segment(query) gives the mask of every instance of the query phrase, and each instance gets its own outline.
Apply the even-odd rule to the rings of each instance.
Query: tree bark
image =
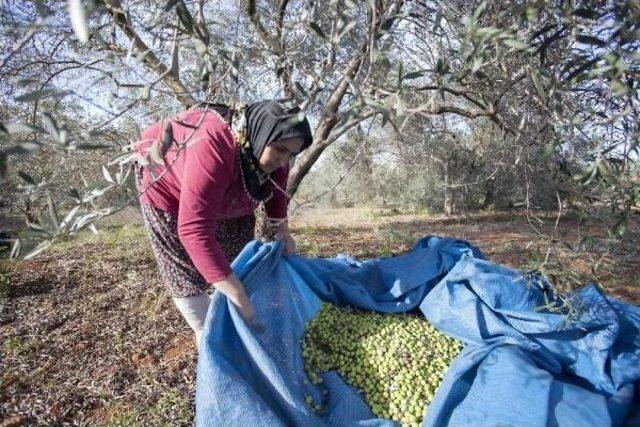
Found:
[[[451,177],[450,162],[445,160],[444,165],[443,175],[444,185],[444,200],[443,209],[446,216],[449,216],[453,214],[454,210],[452,193],[452,189],[450,187],[451,181]]]
[[[343,77],[332,93],[325,107],[322,118],[314,133],[314,142],[302,155],[297,161],[289,176],[287,187],[287,192],[291,196],[296,192],[302,180],[323,152],[334,141],[329,138],[330,132],[334,129],[338,122],[337,112],[344,96],[349,86],[349,79],[353,78],[361,65],[368,50],[368,43],[365,39],[360,48],[360,55],[356,56],[351,62]]]
[[[358,53],[350,62],[346,68],[341,79],[332,92],[324,109],[322,118],[314,133],[314,143],[297,160],[295,166],[291,169],[287,186],[287,191],[290,197],[296,193],[303,179],[325,149],[336,140],[330,137],[331,133],[339,122],[338,111],[342,101],[349,87],[349,81],[355,78],[369,53],[370,41],[367,34],[358,49]],[[390,14],[395,17],[404,4],[403,0],[387,3],[376,0],[369,9],[370,31],[377,32],[383,22],[383,18],[387,16],[383,11],[388,5]]]

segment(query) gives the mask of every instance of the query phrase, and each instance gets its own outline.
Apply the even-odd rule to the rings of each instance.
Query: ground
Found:
[[[72,241],[62,242],[36,259],[0,264],[0,427],[34,424],[133,425],[191,425],[193,420],[195,381],[196,351],[192,334],[165,293],[155,271],[155,263],[142,228],[134,213],[112,221],[98,235],[86,234]],[[588,231],[603,235],[604,231],[586,226],[573,217],[562,218],[556,228],[553,213],[539,216],[542,223],[519,212],[488,213],[449,218],[402,213],[392,209],[309,209],[294,216],[292,224],[301,252],[309,256],[331,257],[344,252],[359,259],[398,255],[408,250],[417,238],[431,234],[453,236],[471,241],[481,249],[489,260],[524,270],[540,267],[551,243],[559,250],[549,253],[545,270],[557,284],[565,288],[594,280],[610,294],[640,304],[640,258],[636,247],[620,247],[616,253],[594,250],[573,252],[558,241],[577,242],[578,235]]]

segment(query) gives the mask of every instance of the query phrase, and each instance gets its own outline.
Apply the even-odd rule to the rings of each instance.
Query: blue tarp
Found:
[[[352,425],[369,426],[396,425],[393,421],[375,418],[360,394],[333,371],[322,375],[324,382],[315,386],[306,377],[300,350],[305,324],[315,316],[323,301],[389,313],[420,310],[437,329],[466,343],[464,350],[451,366],[426,413],[422,425],[512,425],[523,426],[640,425],[640,309],[605,295],[592,284],[566,297],[569,303],[554,299],[543,277],[528,276],[485,260],[479,250],[465,241],[425,236],[404,256],[361,261],[344,256],[331,259],[312,259],[294,255],[283,257],[281,243],[250,242],[232,265],[250,293],[259,326],[248,327],[227,298],[216,293],[210,305],[198,363],[196,394],[196,425],[282,425],[293,426]],[[317,415],[304,402],[306,394],[323,403],[327,410]]]

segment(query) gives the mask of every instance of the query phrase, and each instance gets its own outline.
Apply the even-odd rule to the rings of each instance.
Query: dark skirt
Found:
[[[143,221],[151,242],[151,246],[156,258],[160,277],[166,286],[171,297],[176,298],[189,297],[208,291],[209,285],[197,270],[179,239],[177,229],[177,219],[174,215],[149,205],[141,204],[141,209]],[[255,235],[255,214],[245,216],[220,220],[216,233],[216,237],[227,259],[231,261],[239,254],[246,244],[253,240]],[[140,181],[142,171],[139,167],[135,174],[137,188],[140,192]]]

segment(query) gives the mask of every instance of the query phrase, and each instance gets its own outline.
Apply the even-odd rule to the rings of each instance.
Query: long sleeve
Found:
[[[206,134],[205,139],[198,142],[187,150],[184,167],[184,174],[182,178],[178,218],[178,232],[179,238],[195,266],[208,283],[219,281],[226,277],[232,272],[229,262],[224,254],[216,237],[217,223],[216,216],[225,209],[222,204],[225,193],[232,181],[232,175],[236,161],[234,150],[229,149],[222,133],[215,132]]]
[[[287,217],[288,199],[286,195],[280,189],[276,188],[274,190],[273,197],[265,203],[265,211],[270,218],[277,218],[279,219]],[[274,173],[274,180],[281,189],[286,190],[289,170],[288,166],[277,169]]]

